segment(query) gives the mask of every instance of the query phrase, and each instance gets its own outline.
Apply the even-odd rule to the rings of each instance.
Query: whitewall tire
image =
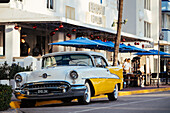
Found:
[[[118,85],[116,84],[113,92],[108,94],[108,97],[109,101],[114,101],[118,99]]]
[[[90,103],[91,95],[91,91],[90,86],[88,82],[85,83],[86,89],[84,95],[84,96],[78,98],[78,102],[81,104],[89,104]]]

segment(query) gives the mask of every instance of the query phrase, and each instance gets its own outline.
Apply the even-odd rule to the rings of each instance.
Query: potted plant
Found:
[[[10,101],[11,103],[12,91],[12,87],[7,85],[0,84],[0,111],[7,110],[9,107]]]

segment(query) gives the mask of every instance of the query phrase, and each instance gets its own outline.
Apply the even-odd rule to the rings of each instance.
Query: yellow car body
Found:
[[[82,97],[84,98],[86,94],[84,93],[88,93],[89,97],[87,103],[88,103],[90,97],[99,95],[103,94],[110,95],[110,100],[115,100],[112,97],[115,91],[118,92],[117,89],[121,90],[123,87],[123,72],[122,67],[114,66],[110,66],[107,61],[103,54],[94,52],[75,51],[77,52],[63,52],[51,53],[43,56],[42,64],[42,68],[43,69],[30,72],[21,72],[16,74],[15,77],[16,84],[15,93],[14,91],[15,95],[18,99],[24,100],[53,99],[65,99],[72,98],[70,99],[78,98],[81,102]]]
[[[117,86],[119,86],[119,90],[123,89],[123,69],[118,67],[107,67],[107,70],[108,68],[110,72],[117,75],[119,78],[119,79],[112,78],[106,77],[108,78],[93,78],[89,80],[92,82],[95,92],[94,96],[101,95],[99,94],[104,94],[113,92],[114,88],[116,84],[120,84]]]

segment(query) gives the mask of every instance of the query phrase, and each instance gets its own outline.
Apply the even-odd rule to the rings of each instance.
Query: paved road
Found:
[[[153,93],[147,94],[134,95],[126,96],[119,97],[118,101],[110,102],[106,99],[108,98],[96,99],[92,100],[91,104],[87,105],[78,105],[78,103],[76,102],[72,102],[72,103],[67,105],[59,104],[45,106],[30,108],[20,108],[19,111],[25,113],[170,113],[170,91],[166,91],[166,92]]]

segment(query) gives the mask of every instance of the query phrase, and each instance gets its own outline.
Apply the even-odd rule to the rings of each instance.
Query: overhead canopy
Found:
[[[100,43],[96,41],[88,39],[89,38],[79,37],[78,38],[71,40],[67,40],[67,41],[52,43],[48,45],[55,45],[70,46],[80,48],[96,49],[105,50],[109,49],[110,47],[110,49],[114,47],[113,45],[113,47],[105,44],[104,43]]]
[[[147,52],[147,53],[151,51],[145,50],[145,49],[143,49],[133,46],[130,45],[130,46],[126,46],[126,48],[121,50],[120,50],[120,52]],[[127,48],[127,49],[126,48]]]
[[[125,53],[130,52],[151,52],[149,51],[144,49],[138,48],[134,46],[127,46],[124,44],[120,44],[119,52]],[[115,50],[113,49],[109,50],[109,51],[113,52]]]
[[[107,48],[107,50],[114,50],[115,43],[114,45],[114,43],[110,41],[104,42],[100,40],[92,40],[101,44],[104,44]],[[120,44],[119,47],[120,48],[126,48],[128,47],[124,44]]]
[[[140,52],[136,53],[135,55],[158,55],[158,50],[148,50],[151,52],[142,52],[144,53]],[[159,51],[159,55],[170,55],[170,53],[166,53],[166,52]]]
[[[107,50],[111,52],[115,51],[114,50],[115,43],[114,45],[114,43],[110,41],[104,42],[100,40],[91,40],[87,38],[82,37],[78,37],[78,38],[71,40],[70,40],[59,42],[48,44],[51,45],[59,45],[66,46],[70,46],[78,48],[82,48],[95,49],[103,50]],[[127,46],[124,44],[120,44],[119,47],[119,51],[122,52],[148,52],[147,50],[141,49],[134,46]]]

